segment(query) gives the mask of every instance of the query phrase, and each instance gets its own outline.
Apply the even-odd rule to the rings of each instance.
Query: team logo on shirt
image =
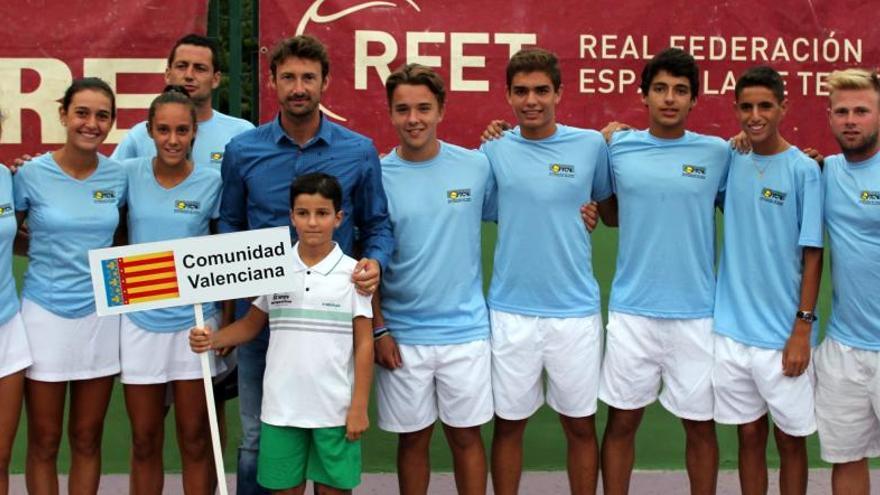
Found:
[[[769,188],[763,188],[760,195],[760,200],[774,204],[778,205],[782,205],[787,197],[787,193],[779,191],[774,190]]]
[[[456,189],[452,190],[447,190],[447,203],[454,203],[469,202],[472,200],[471,191],[470,189]]]
[[[93,201],[96,203],[115,203],[116,199],[116,195],[115,191],[111,190],[96,190],[92,192]]]
[[[4,204],[0,204],[0,218],[6,217],[12,215],[14,210],[12,204],[8,203]]]
[[[223,156],[223,152],[213,151],[215,152],[211,152],[210,157],[211,162],[214,163],[218,163],[222,161]]]
[[[700,166],[688,164],[684,164],[682,167],[682,176],[695,178],[700,179],[706,179],[706,168]]]
[[[860,193],[860,203],[864,204],[873,205],[880,205],[880,191],[871,191],[865,190]]]
[[[270,304],[275,305],[280,305],[287,304],[291,303],[292,297],[287,294],[283,294],[277,293],[272,295],[272,300],[271,298]]]
[[[200,207],[200,202],[196,201],[180,200],[176,200],[174,204],[174,213],[182,213],[195,214],[199,213]]]
[[[573,178],[575,175],[575,167],[571,165],[556,163],[554,163],[549,165],[549,175],[558,177]]]

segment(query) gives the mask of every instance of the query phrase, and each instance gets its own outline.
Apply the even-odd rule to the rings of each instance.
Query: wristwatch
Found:
[[[815,322],[817,320],[817,316],[811,311],[805,311],[799,310],[796,315],[797,318],[806,322],[811,323]]]

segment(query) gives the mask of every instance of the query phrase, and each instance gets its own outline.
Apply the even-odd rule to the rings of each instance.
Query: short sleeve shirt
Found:
[[[817,163],[793,147],[783,152],[768,156],[733,153],[724,203],[724,242],[718,277],[714,317],[715,331],[750,346],[782,350],[789,338],[796,313],[799,309],[804,247],[823,247],[823,230],[821,173]],[[818,321],[813,326],[814,343],[818,332]]]
[[[270,333],[263,384],[262,421],[271,425],[311,428],[343,426],[351,401],[354,378],[353,317],[372,317],[371,297],[359,295],[350,279],[357,261],[345,256],[338,245],[317,265],[308,268],[296,254],[294,272],[296,279],[294,291],[258,297],[252,304],[260,310],[268,313]],[[298,252],[299,243],[294,246],[294,253]]]
[[[172,188],[166,189],[156,181],[151,157],[142,157],[122,162],[128,176],[128,223],[129,243],[134,244],[210,235],[210,221],[219,217],[220,190],[222,184],[220,173],[211,167],[195,167],[188,177]],[[141,328],[149,331],[166,332],[185,330],[194,326],[194,315],[190,305],[134,312],[127,316]],[[216,313],[216,304],[203,305],[205,318],[209,318]]]
[[[24,279],[23,297],[64,318],[80,318],[95,312],[94,296],[88,260],[88,250],[110,247],[119,221],[119,208],[125,205],[127,184],[125,169],[117,162],[100,155],[96,170],[84,180],[75,179],[62,170],[50,152],[33,160],[19,170],[14,179],[15,210],[26,211],[30,235],[27,270]]]

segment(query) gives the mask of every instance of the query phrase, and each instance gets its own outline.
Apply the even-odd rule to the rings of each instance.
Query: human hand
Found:
[[[500,138],[503,134],[503,132],[512,128],[511,124],[503,120],[492,120],[490,123],[481,135],[481,141],[484,142],[495,140]]]
[[[584,204],[580,208],[581,218],[588,232],[593,232],[597,226],[599,217],[598,210],[598,202],[592,201]]]
[[[600,130],[607,144],[611,142],[613,133],[615,132],[633,129],[630,125],[616,121],[612,121],[607,124]]]
[[[350,441],[355,441],[359,439],[369,426],[369,421],[366,409],[350,407],[346,419],[346,439]]]
[[[363,295],[371,295],[377,290],[380,280],[380,267],[378,262],[374,259],[366,258],[362,258],[357,264],[353,272],[351,280],[355,284],[357,292]]]
[[[398,345],[390,333],[387,333],[374,341],[374,354],[375,362],[386,369],[393,370],[402,367],[403,364]]]
[[[212,338],[212,330],[208,327],[194,327],[190,330],[189,337],[189,341],[192,352],[201,353],[211,350],[213,345]]]
[[[810,362],[810,341],[812,326],[810,323],[800,320],[795,323],[795,327],[784,348],[782,357],[783,375],[790,377],[794,377],[799,376],[804,373]]]

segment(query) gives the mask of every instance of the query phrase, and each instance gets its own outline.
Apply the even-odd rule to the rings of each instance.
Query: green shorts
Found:
[[[282,427],[261,423],[257,478],[259,484],[270,490],[280,490],[292,488],[300,485],[308,479],[333,488],[349,491],[359,485],[361,472],[361,452],[360,441],[349,442],[345,437],[346,427],[313,428]]]

